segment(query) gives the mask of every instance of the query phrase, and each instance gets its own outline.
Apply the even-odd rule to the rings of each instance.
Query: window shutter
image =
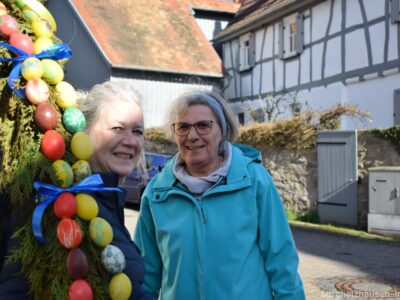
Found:
[[[399,0],[391,0],[391,21],[393,24],[399,22],[400,20],[400,9]]]
[[[298,54],[300,54],[303,52],[304,44],[304,26],[303,15],[302,13],[298,13],[296,17],[296,30],[295,45],[295,49]]]
[[[284,58],[284,33],[283,35],[284,27],[283,21],[278,24],[278,36],[279,58],[282,59]]]
[[[250,67],[254,67],[255,63],[255,57],[256,51],[255,39],[255,35],[253,32],[250,37],[249,46],[249,65]]]

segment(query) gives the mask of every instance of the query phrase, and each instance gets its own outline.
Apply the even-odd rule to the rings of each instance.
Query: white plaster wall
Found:
[[[306,83],[310,81],[310,58],[311,52],[309,49],[305,49],[300,57],[301,64],[300,71],[300,84],[302,84]]]
[[[331,27],[329,33],[329,34],[333,34],[338,32],[341,31],[342,13],[342,2],[340,1],[336,1],[334,2],[332,20]],[[330,2],[333,0],[329,1]]]
[[[325,37],[326,33],[326,30],[329,19],[330,11],[330,2],[332,1],[325,1],[318,5],[312,8],[312,16],[313,20],[312,37],[313,41],[315,41]]]
[[[397,43],[398,45],[397,28],[398,24],[390,24],[389,27],[390,28],[389,35],[389,50],[388,59],[390,60],[397,59],[398,57],[398,48]]]
[[[325,77],[327,77],[339,74],[342,70],[341,69],[342,62],[341,61],[342,57],[341,52],[341,37],[337,37],[337,38],[332,39],[327,42],[326,60],[325,67]]]
[[[209,19],[204,19],[196,18],[196,21],[206,37],[209,41],[213,39],[214,38],[215,30],[218,24],[216,23],[218,23],[222,30],[227,26],[228,22],[226,21],[217,21]],[[219,29],[218,33],[220,31]]]
[[[263,76],[262,86],[261,89],[262,93],[268,93],[273,91],[273,79],[272,81],[273,75],[273,66],[272,62],[268,62],[263,64],[264,69]]]
[[[346,1],[346,28],[363,23],[359,1],[355,0],[349,0],[351,1]],[[370,1],[372,0],[368,0],[366,1]]]
[[[252,89],[251,91],[252,81],[252,77],[251,72],[241,72],[241,95],[244,97],[248,97],[252,95]]]
[[[322,79],[321,78],[322,62],[323,48],[323,44],[321,43],[319,43],[312,48],[312,58],[311,56],[312,62],[312,79],[313,81]]]
[[[273,55],[273,48],[272,46],[274,41],[273,40],[273,32],[274,28],[273,26],[269,26],[267,29],[266,36],[263,53],[264,57],[262,58],[271,58]]]
[[[376,18],[383,16],[385,13],[385,2],[388,0],[365,0],[367,1],[363,1],[367,17],[368,22],[369,21]]]
[[[345,41],[345,56],[346,54],[345,63],[345,71],[349,71],[360,68],[368,66],[368,58],[366,41],[365,37],[364,30],[359,30],[346,34]]]
[[[185,83],[174,83],[168,82],[121,78],[115,77],[111,77],[111,81],[129,81],[138,90],[142,97],[142,106],[144,114],[145,127],[147,128],[157,126],[163,126],[168,108],[168,104],[176,97],[180,94],[186,91],[199,88],[209,90],[213,89],[211,85],[205,85]]]
[[[375,45],[371,47],[373,64],[379,64],[384,62],[384,51],[385,35],[381,33],[385,32],[385,22],[381,22],[371,26],[369,31],[370,35],[371,45]]]
[[[285,64],[286,69],[285,76],[286,81],[285,83],[285,87],[288,88],[296,86],[298,83],[299,65],[299,61],[297,60],[293,60],[291,61],[287,61],[286,66]]]

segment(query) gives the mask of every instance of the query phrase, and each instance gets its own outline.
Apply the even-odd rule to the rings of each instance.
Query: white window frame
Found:
[[[287,59],[293,57],[302,53],[304,48],[304,21],[302,13],[298,13],[285,17],[282,21],[278,23],[279,27],[278,44],[279,42],[279,59]],[[291,30],[294,28],[296,30]]]
[[[245,71],[250,69],[254,67],[255,63],[255,37],[254,33],[249,32],[239,37],[239,71]]]
[[[296,20],[296,15],[292,15],[283,19],[282,37],[283,47],[283,58],[287,58],[295,56],[298,54],[296,50],[296,36],[298,32],[298,30]],[[295,28],[294,32],[290,29]]]

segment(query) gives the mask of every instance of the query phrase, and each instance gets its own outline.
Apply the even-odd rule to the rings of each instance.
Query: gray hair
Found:
[[[90,130],[104,110],[105,105],[111,102],[122,101],[130,102],[131,101],[135,103],[140,107],[142,107],[141,102],[141,96],[137,90],[132,85],[132,84],[126,81],[107,81],[103,83],[94,85],[88,92],[80,91],[77,92],[78,97],[77,102],[77,108],[79,108],[85,116],[86,120],[86,131],[90,131]],[[146,164],[143,148],[136,166],[137,171],[146,173]]]
[[[211,91],[205,90],[191,90],[193,91],[186,92],[179,96],[170,104],[165,128],[167,138],[174,140],[174,133],[171,125],[176,121],[176,118],[182,116],[187,110],[189,106],[199,104],[208,106],[213,112],[221,129],[222,135],[222,141],[220,146],[222,147],[224,141],[234,141],[238,135],[238,126],[233,115],[233,113],[229,105],[221,94],[215,90]]]

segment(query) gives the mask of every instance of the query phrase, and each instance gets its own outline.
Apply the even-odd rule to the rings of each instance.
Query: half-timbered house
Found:
[[[307,106],[316,109],[326,109],[338,104],[354,104],[361,110],[371,113],[373,120],[368,123],[360,123],[353,119],[347,118],[342,119],[342,129],[388,127],[400,123],[400,26],[399,0],[272,0],[266,1],[244,0],[240,9],[231,23],[213,41],[223,46],[223,61],[226,72],[224,83],[226,96],[232,104],[241,122],[248,123],[252,121],[248,112],[260,107],[260,100],[270,96],[293,95],[300,108]]]

